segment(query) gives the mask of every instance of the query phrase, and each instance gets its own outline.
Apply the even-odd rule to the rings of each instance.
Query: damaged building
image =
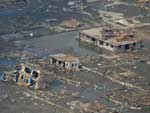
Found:
[[[123,30],[118,29],[106,28],[95,28],[91,29],[85,30],[79,32],[79,41],[82,41],[87,42],[93,44],[102,48],[104,48],[113,52],[117,52],[130,50],[134,50],[139,48],[142,47],[142,40],[138,38],[135,36],[135,32],[129,29],[121,29]]]
[[[21,65],[16,67],[16,70],[15,70],[11,72],[5,72],[3,75],[3,80],[5,81],[9,81],[11,80],[18,84],[18,85],[32,88],[36,89],[40,88],[39,87],[40,71],[32,68],[33,67],[26,66],[28,65],[21,64]]]
[[[78,58],[70,55],[60,54],[54,54],[56,55],[51,55],[50,58],[50,63],[51,65],[55,65],[59,67],[61,67],[68,70],[79,70],[80,68],[80,62]]]

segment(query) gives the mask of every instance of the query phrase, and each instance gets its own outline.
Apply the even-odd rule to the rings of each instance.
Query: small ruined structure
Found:
[[[58,54],[50,56],[50,63],[51,65],[55,65],[59,67],[61,67],[68,70],[79,70],[80,69],[80,65],[79,60],[78,58],[70,55],[61,54]]]
[[[4,73],[3,77],[5,81],[7,81],[11,80],[15,82],[19,85],[29,87],[36,89],[40,88],[39,87],[40,71],[32,68],[28,66],[21,64],[23,65],[18,66],[17,69],[12,72],[8,72]]]
[[[142,40],[138,39],[140,38],[135,37],[135,34],[133,30],[128,29],[124,29],[120,30],[121,29],[104,28],[94,28],[92,29],[84,30],[79,32],[79,39],[80,41],[84,41],[90,43],[91,43],[102,48],[104,48],[111,51],[116,52],[130,50],[132,50],[140,48],[142,44]]]

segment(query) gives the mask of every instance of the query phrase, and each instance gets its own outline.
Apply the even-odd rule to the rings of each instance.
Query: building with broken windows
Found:
[[[119,30],[121,29],[104,28],[94,28],[92,29],[84,30],[79,32],[79,40],[82,41],[87,42],[93,44],[102,48],[104,48],[111,51],[116,52],[130,50],[132,50],[140,48],[142,45],[142,40],[141,40],[135,36],[135,32],[133,30],[129,29],[123,29]]]
[[[5,78],[4,80],[6,81],[11,80],[18,84],[19,85],[29,87],[36,89],[40,88],[39,87],[40,71],[32,68],[26,65],[22,64],[23,65],[17,66],[16,70],[15,70],[11,72],[5,72],[3,76]]]
[[[80,63],[78,58],[70,55],[61,54],[57,54],[55,55],[51,55],[50,58],[50,63],[51,65],[55,65],[59,67],[61,67],[68,70],[79,70],[80,66]]]

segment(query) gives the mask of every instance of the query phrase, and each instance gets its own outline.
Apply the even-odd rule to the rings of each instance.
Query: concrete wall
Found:
[[[110,44],[103,42],[103,44],[100,43],[100,41],[98,41],[98,45],[96,45],[102,48],[104,48],[111,51],[114,51],[114,47],[113,49],[114,45],[112,48],[111,44]]]
[[[92,41],[92,37],[90,37],[87,35],[80,33],[79,34],[79,40],[82,41],[94,44],[96,45],[96,42],[94,41]]]
[[[94,44],[95,45],[105,49],[109,50],[113,52],[125,51],[129,50],[133,50],[141,48],[141,44],[142,45],[140,42],[136,43],[136,41],[134,44],[134,42],[130,44],[122,45],[118,46],[114,46],[113,44],[108,43],[101,40],[97,40],[96,37],[94,42],[93,40],[91,39],[95,37],[91,37],[85,34],[79,33],[79,40]],[[101,43],[102,42],[104,43]]]
[[[50,60],[50,64],[52,64],[53,66],[53,64],[59,67],[65,68],[70,70],[74,69],[76,69],[74,70],[79,69],[79,62],[75,61],[76,62],[68,62],[58,61],[57,59],[51,58]],[[56,60],[56,62],[53,62],[53,60]]]
[[[84,41],[90,43],[91,43],[102,48],[104,48],[111,51],[115,51],[114,50],[109,43],[109,45],[108,45],[104,42],[103,41],[103,46],[100,42],[100,40],[95,39],[95,41],[91,41],[93,40],[91,39],[95,37],[89,37],[89,36],[85,34],[79,33],[79,40]]]

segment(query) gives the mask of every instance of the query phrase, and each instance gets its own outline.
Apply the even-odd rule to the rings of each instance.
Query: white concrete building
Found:
[[[124,29],[124,30],[115,29],[105,28],[107,29],[101,28],[94,28],[92,29],[84,30],[80,32],[79,33],[79,40],[82,41],[87,42],[106,49],[114,52],[119,51],[133,50],[136,49],[140,48],[142,44],[142,40],[141,40],[138,38],[136,38],[134,32],[131,30]]]
[[[51,55],[50,58],[50,64],[55,65],[59,67],[61,67],[65,69],[72,70],[79,70],[80,66],[80,63],[78,58],[70,55],[61,54],[57,54],[55,55]]]

